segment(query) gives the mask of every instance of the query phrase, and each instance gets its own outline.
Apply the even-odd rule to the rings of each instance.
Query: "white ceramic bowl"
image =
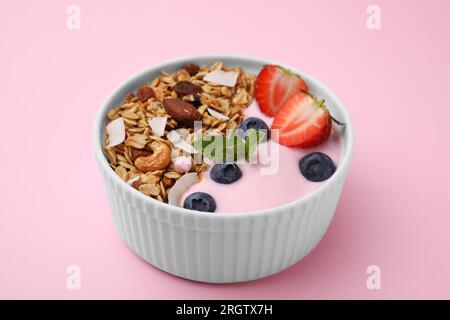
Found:
[[[326,231],[333,217],[349,167],[354,143],[352,122],[342,103],[331,90],[317,80],[293,67],[276,62],[239,56],[220,56],[186,57],[153,66],[134,75],[122,83],[106,98],[96,116],[93,134],[94,151],[103,177],[114,224],[119,236],[134,252],[154,266],[169,273],[188,279],[213,283],[224,283],[248,281],[272,275],[296,263],[310,252],[318,243]],[[245,213],[212,214],[192,211],[162,203],[139,192],[120,179],[110,167],[102,150],[108,109],[120,105],[127,93],[134,91],[143,84],[158,76],[161,70],[174,71],[180,69],[185,63],[210,64],[218,60],[222,61],[228,66],[239,66],[250,72],[257,74],[264,64],[275,64],[282,65],[300,74],[313,92],[327,101],[327,106],[336,117],[346,123],[343,138],[341,157],[337,170],[331,178],[319,188],[305,197],[279,207],[261,211]]]

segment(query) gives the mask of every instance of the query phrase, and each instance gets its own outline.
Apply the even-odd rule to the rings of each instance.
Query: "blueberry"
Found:
[[[214,212],[216,209],[216,203],[213,197],[207,193],[201,192],[195,192],[186,197],[183,204],[183,207],[187,209],[205,212]]]
[[[267,139],[270,135],[270,131],[268,126],[262,119],[255,117],[249,117],[245,119],[244,119],[241,124],[240,123],[239,129],[243,131],[244,133],[251,129],[253,129],[259,131],[263,131],[265,135],[263,141],[266,141]]]
[[[323,181],[329,178],[335,173],[336,167],[331,158],[325,154],[320,152],[315,152],[305,155],[299,162],[299,167],[300,171],[305,178],[310,181],[317,182]]]
[[[210,174],[211,179],[214,181],[218,183],[224,184],[228,184],[232,183],[236,181],[242,177],[242,172],[240,168],[235,164],[227,163],[223,163],[225,164],[215,164],[212,168]]]

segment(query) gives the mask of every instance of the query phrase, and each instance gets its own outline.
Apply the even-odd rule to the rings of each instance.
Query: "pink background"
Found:
[[[135,298],[139,299],[204,298],[242,299],[247,298],[450,298],[450,198],[449,194],[450,80],[450,1],[362,0],[346,1],[224,1],[221,7],[210,1],[98,1],[76,0],[81,9],[81,30],[71,31],[66,28],[66,11],[69,1],[2,1],[0,5],[1,153],[0,298]],[[119,239],[113,227],[100,175],[91,149],[91,131],[94,115],[105,96],[121,81],[144,67],[184,55],[202,54],[235,53],[283,61],[317,77],[334,89],[346,104],[353,118],[357,136],[353,164],[334,221],[324,239],[308,257],[282,273],[263,280],[235,285],[207,285],[180,279],[159,271],[134,255]],[[373,2],[382,9],[382,29],[374,32],[366,28],[366,7]],[[368,290],[366,286],[366,267],[373,264],[381,266],[382,290]],[[81,291],[66,289],[66,267],[73,264],[81,266]]]

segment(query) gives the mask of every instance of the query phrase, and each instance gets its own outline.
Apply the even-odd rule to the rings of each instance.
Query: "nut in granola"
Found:
[[[163,104],[166,111],[174,120],[181,124],[187,125],[188,126],[192,126],[194,121],[199,120],[203,117],[200,114],[195,107],[188,103],[178,99],[167,98],[163,100]]]
[[[171,150],[170,146],[166,143],[162,141],[154,140],[150,145],[151,150],[152,148],[153,154],[152,155],[137,158],[134,163],[136,167],[143,172],[149,172],[149,171],[165,169],[169,165],[171,161]]]

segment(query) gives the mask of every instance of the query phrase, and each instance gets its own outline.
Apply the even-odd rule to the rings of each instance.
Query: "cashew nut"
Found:
[[[164,169],[170,164],[171,160],[171,149],[169,145],[164,142],[156,140],[150,144],[150,148],[151,148],[153,152],[151,155],[147,156],[138,157],[135,161],[135,165],[140,171],[145,172]]]

